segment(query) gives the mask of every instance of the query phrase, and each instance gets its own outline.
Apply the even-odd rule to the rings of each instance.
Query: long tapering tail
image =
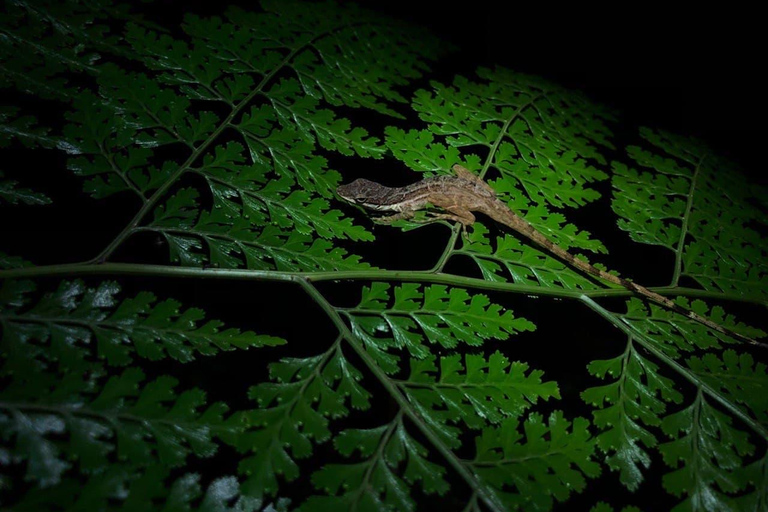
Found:
[[[499,201],[494,209],[482,212],[525,236],[539,246],[555,255],[567,263],[585,272],[635,292],[673,311],[702,324],[716,331],[753,345],[768,348],[768,344],[761,343],[753,339],[730,330],[690,310],[685,309],[669,299],[642,286],[599,269],[561,248],[549,240],[528,222],[508,208],[503,202]]]

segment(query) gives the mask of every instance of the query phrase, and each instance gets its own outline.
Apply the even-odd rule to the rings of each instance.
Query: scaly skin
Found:
[[[521,234],[567,263],[587,273],[628,289],[645,297],[652,301],[702,324],[716,331],[756,346],[768,347],[750,338],[732,331],[694,312],[681,307],[669,299],[642,286],[599,269],[559,247],[534,228],[531,224],[518,215],[497,198],[494,190],[481,179],[462,166],[456,164],[453,168],[457,176],[444,176],[429,178],[404,187],[392,188],[362,178],[337,188],[338,195],[346,201],[376,212],[390,212],[387,216],[380,218],[378,222],[391,222],[395,220],[412,218],[416,212],[431,205],[447,213],[428,213],[430,220],[448,220],[460,222],[464,230],[476,221],[472,212],[480,212]]]

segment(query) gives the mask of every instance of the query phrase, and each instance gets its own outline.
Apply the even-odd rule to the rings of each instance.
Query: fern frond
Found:
[[[482,82],[474,82],[458,76],[451,87],[432,82],[432,92],[423,90],[416,93],[413,105],[423,120],[429,123],[430,131],[445,137],[446,145],[431,143],[431,139],[389,131],[387,143],[394,155],[418,171],[444,172],[451,167],[422,159],[423,153],[413,150],[419,147],[430,146],[434,148],[479,146],[492,152],[481,170],[483,175],[491,166],[516,186],[516,190],[535,204],[548,204],[555,207],[583,205],[598,198],[600,194],[585,186],[592,182],[607,179],[606,174],[586,163],[587,158],[603,159],[595,145],[610,145],[606,139],[610,133],[603,122],[612,116],[589,104],[585,98],[539,79],[500,68],[490,69],[482,68],[477,71]],[[480,156],[472,155],[467,161],[481,162]]]
[[[653,151],[633,146],[627,149],[628,154],[643,170],[639,171],[619,163],[614,163],[613,187],[617,191],[611,205],[620,217],[619,227],[629,233],[633,240],[665,247],[674,253],[675,261],[671,286],[677,286],[681,277],[690,277],[705,289],[760,299],[768,298],[768,242],[752,225],[764,224],[764,212],[749,200],[758,197],[761,189],[748,184],[729,162],[719,157],[696,139],[676,136],[665,132],[642,129],[640,134],[652,146]]]
[[[754,446],[750,443],[748,434],[735,428],[731,418],[710,405],[700,390],[691,405],[664,418],[661,425],[662,431],[674,440],[659,445],[665,463],[675,470],[663,476],[664,488],[676,496],[686,498],[672,510],[702,510],[713,511],[736,505],[729,495],[746,489],[754,485],[740,475],[745,457],[754,453]],[[765,491],[757,488],[758,494]]]
[[[316,489],[326,492],[329,496],[312,496],[302,505],[301,510],[318,512],[331,509],[378,511],[414,511],[416,505],[410,494],[410,489],[419,481],[424,494],[445,494],[449,489],[449,485],[444,478],[446,471],[442,466],[429,461],[427,449],[409,434],[403,423],[402,414],[398,414],[389,424],[372,429],[352,429],[344,430],[334,438],[334,448],[345,457],[352,457],[355,451],[360,451],[361,462],[346,464],[329,464],[313,474],[312,481]]]
[[[19,187],[19,183],[14,180],[3,180],[5,174],[0,170],[0,198],[4,202],[12,205],[22,203],[28,205],[43,205],[51,203],[51,199],[44,194],[27,188]],[[0,205],[4,204],[0,201]]]
[[[519,431],[517,418],[504,419],[500,425],[485,428],[476,440],[477,453],[471,464],[481,479],[485,488],[510,510],[517,509],[547,511],[551,509],[555,501],[565,501],[573,491],[580,492],[586,487],[586,478],[596,478],[600,473],[600,466],[592,459],[595,442],[588,430],[589,422],[577,417],[571,424],[559,411],[551,414],[546,425],[540,414],[530,414],[523,424],[524,434]]]
[[[113,282],[105,282],[96,288],[86,287],[82,281],[63,281],[55,292],[46,294],[35,302],[30,294],[35,288],[31,282],[6,281],[0,292],[0,324],[3,330],[3,336],[16,350],[12,353],[29,360],[37,358],[58,360],[78,367],[77,359],[83,357],[79,347],[95,344],[95,354],[112,365],[127,365],[135,355],[153,360],[169,357],[182,362],[192,361],[197,355],[212,355],[222,351],[285,344],[281,338],[230,328],[222,330],[223,323],[214,319],[204,322],[204,312],[195,308],[182,310],[179,302],[169,299],[158,302],[154,294],[145,291],[132,298],[119,300],[120,286]]]
[[[509,274],[513,283],[546,287],[560,287],[566,289],[595,289],[597,285],[583,276],[577,271],[554,258],[548,253],[524,244],[518,236],[507,234],[497,237],[493,245],[489,239],[487,228],[477,222],[468,237],[468,243],[462,249],[454,251],[455,254],[461,254],[470,258],[476,263],[485,279],[491,281],[506,281]]]
[[[23,379],[13,379],[3,392],[0,404],[0,422],[4,440],[14,458],[26,462],[25,478],[45,487],[59,483],[64,472],[76,463],[82,473],[99,473],[111,464],[110,457],[144,467],[159,463],[168,467],[181,466],[189,456],[210,457],[216,452],[215,438],[235,435],[241,428],[237,416],[224,417],[227,407],[220,403],[206,405],[204,392],[197,390],[185,391],[175,396],[176,380],[166,376],[145,384],[143,371],[133,368],[109,379],[103,386],[99,383],[99,369],[69,370],[55,378],[49,373],[30,374],[32,367],[25,365]],[[14,377],[20,370],[10,361],[1,368],[4,375]],[[59,441],[63,436],[68,442]]]
[[[499,352],[495,352],[487,359],[480,355],[467,354],[463,365],[459,354],[441,357],[439,371],[434,356],[429,356],[423,359],[410,359],[410,376],[398,383],[420,414],[447,446],[456,449],[461,445],[459,438],[462,430],[454,426],[462,423],[470,429],[480,429],[491,424],[498,424],[506,417],[519,417],[540,399],[560,398],[558,386],[554,381],[541,382],[542,371],[534,370],[526,374],[529,365],[519,362],[511,362]]]
[[[764,425],[768,426],[768,375],[765,364],[755,361],[751,355],[746,353],[740,354],[730,349],[723,352],[721,358],[712,353],[708,353],[701,357],[692,357],[687,360],[687,365],[694,374],[712,388],[722,393],[728,400],[741,404],[746,407],[757,420]]]
[[[181,189],[155,211],[155,218],[151,225],[140,229],[162,234],[168,243],[171,259],[184,265],[199,266],[208,264],[221,268],[273,269],[287,271],[340,270],[372,268],[366,263],[362,262],[359,256],[349,255],[343,248],[335,247],[329,241],[303,234],[295,230],[282,228],[270,224],[263,227],[253,224],[243,210],[244,206],[232,201],[225,201],[219,194],[213,197],[213,208],[209,211],[197,212],[198,194],[194,189]]]
[[[640,354],[631,337],[627,342],[625,352],[614,359],[593,361],[587,368],[591,374],[602,379],[616,378],[612,383],[590,388],[581,393],[582,399],[596,408],[593,412],[593,424],[602,431],[596,438],[598,447],[608,455],[605,460],[609,467],[620,474],[620,481],[630,490],[635,491],[644,480],[643,471],[650,467],[651,457],[647,450],[657,447],[659,441],[651,428],[659,426],[669,403],[681,403],[682,395],[675,389],[674,381],[659,374],[659,366]]]
[[[373,283],[370,288],[364,286],[362,299],[358,307],[339,310],[349,318],[353,332],[360,339],[388,373],[396,371],[397,366],[393,355],[386,352],[391,349],[407,349],[413,357],[424,358],[429,354],[429,350],[422,340],[448,348],[454,348],[460,343],[478,347],[486,339],[504,339],[519,332],[534,330],[535,326],[523,318],[515,318],[511,311],[505,311],[482,294],[471,295],[462,289],[437,285],[427,286],[420,290],[419,284],[407,283],[394,288],[394,299],[390,307],[390,286],[385,283]]]
[[[685,316],[653,304],[644,304],[640,299],[632,298],[627,303],[627,313],[620,316],[621,320],[646,336],[661,349],[671,355],[676,356],[683,352],[690,352],[697,348],[704,349],[721,348],[723,343],[736,343],[734,339],[710,329],[700,323]],[[710,309],[704,301],[700,300],[689,301],[679,297],[676,301],[682,308],[693,311],[701,316],[708,318],[722,326],[749,337],[758,338],[766,334],[762,331],[739,322],[731,315],[727,314],[721,307],[715,306]]]
[[[295,460],[309,457],[313,451],[313,443],[321,443],[330,439],[329,421],[346,417],[349,413],[347,399],[354,409],[368,410],[370,393],[359,384],[362,374],[345,358],[338,340],[329,350],[317,356],[301,359],[297,358],[285,359],[270,365],[271,383],[262,383],[250,388],[249,397],[257,401],[259,408],[246,414],[246,421],[251,429],[239,438],[237,448],[242,451],[253,451],[252,455],[244,457],[240,463],[240,471],[248,475],[243,487],[250,496],[276,495],[278,488],[277,474],[289,482],[299,477],[299,468]]]

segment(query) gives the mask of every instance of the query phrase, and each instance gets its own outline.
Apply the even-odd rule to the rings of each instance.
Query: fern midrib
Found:
[[[428,389],[439,389],[443,388],[460,390],[467,389],[480,389],[493,388],[505,392],[510,388],[514,390],[529,390],[535,393],[537,389],[542,387],[547,383],[534,383],[532,384],[518,381],[502,382],[472,383],[456,383],[456,384],[441,382],[430,383],[426,382],[421,382],[399,379],[390,379],[395,382],[400,386],[409,388]],[[524,395],[526,394],[521,392],[520,394],[525,396],[527,402],[534,403]]]
[[[102,155],[107,161],[110,167],[116,175],[118,175],[127,186],[139,197],[142,202],[146,202],[147,200],[142,191],[135,185],[133,181],[128,178],[127,173],[122,172],[115,163],[112,154],[106,151],[106,149],[100,140],[97,144]]]
[[[285,271],[245,269],[210,268],[170,265],[160,265],[109,262],[97,264],[85,264],[81,263],[33,266],[4,270],[0,270],[0,279],[17,279],[35,277],[71,276],[100,274],[113,275],[155,275],[169,277],[192,277],[284,282],[303,280],[318,282],[342,280],[354,280],[434,283],[482,290],[501,291],[537,296],[573,299],[611,297],[635,297],[634,293],[624,288],[611,288],[588,290],[569,290],[562,288],[536,286],[468,277],[433,271],[408,271],[379,269],[326,271]],[[752,303],[768,307],[768,300],[739,294],[682,287],[651,287],[651,291],[666,296],[680,296]],[[138,229],[162,233],[165,228],[142,227]],[[179,230],[178,234],[188,234],[188,231]]]
[[[86,407],[74,407],[33,404],[21,402],[0,401],[0,409],[30,411],[49,413],[65,417],[78,416],[96,418],[109,425],[114,425],[119,422],[115,420],[143,424],[154,424],[167,425],[171,427],[202,428],[215,432],[231,432],[237,428],[221,424],[215,424],[184,421],[178,421],[173,419],[161,418],[143,417],[128,413],[120,412],[112,413],[93,410]]]
[[[492,461],[467,460],[468,463],[475,467],[502,467],[506,465],[514,465],[526,462],[532,460],[544,459],[549,457],[561,455],[567,455],[575,451],[581,451],[577,449],[569,450],[560,450],[556,449],[519,457],[506,457]],[[569,457],[569,462],[574,459]]]
[[[401,407],[395,416],[388,426],[387,429],[381,437],[374,456],[368,458],[370,461],[356,493],[351,510],[355,511],[358,503],[366,491],[370,491],[370,479],[377,464],[382,460],[387,465],[387,461],[384,455],[384,451],[393,434],[402,423],[402,419],[404,412]]]
[[[696,163],[693,175],[690,179],[690,185],[685,212],[683,214],[678,243],[675,252],[675,257],[674,270],[670,286],[677,286],[678,284],[682,269],[682,259],[684,244],[688,231],[688,224],[693,205],[694,194],[699,173],[703,162],[707,155],[705,154],[698,159],[700,160]]]
[[[186,338],[207,340],[219,338],[224,341],[237,343],[236,337],[224,337],[222,332],[213,332],[206,334],[195,332],[203,327],[197,327],[196,331],[186,331],[179,328],[163,328],[144,325],[137,323],[124,323],[96,320],[80,320],[69,317],[14,315],[0,314],[0,322],[17,323],[25,323],[67,325],[85,327],[95,332],[100,329],[106,331],[119,331],[127,333],[138,331],[181,335]],[[199,351],[201,347],[191,345],[188,347]],[[161,338],[161,343],[166,340]]]

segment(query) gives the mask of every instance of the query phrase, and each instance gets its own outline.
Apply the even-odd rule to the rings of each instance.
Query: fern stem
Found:
[[[689,190],[686,207],[682,220],[680,231],[680,235],[677,246],[675,250],[675,259],[673,276],[671,281],[670,286],[677,286],[682,270],[682,256],[685,240],[688,230],[688,223],[693,204],[693,198],[697,180],[701,165],[706,155],[696,163]]]
[[[691,371],[657,348],[653,341],[648,338],[644,333],[628,323],[623,321],[615,314],[607,310],[585,295],[581,298],[582,302],[625,333],[633,338],[649,352],[685,379],[692,383],[700,392],[704,392],[734,416],[738,418],[764,440],[768,442],[768,429],[756,421],[735,405],[733,401],[724,396],[718,391],[699,378]]]
[[[387,391],[392,398],[396,401],[403,412],[467,484],[471,490],[477,493],[490,510],[502,512],[505,508],[502,503],[498,502],[492,494],[488,493],[477,477],[441,440],[427,425],[393,381],[378,365],[347,326],[334,306],[330,304],[322,294],[307,279],[301,279],[297,281],[305,291],[324,311],[343,337],[366,365],[372,374]]]
[[[16,410],[59,415],[65,417],[71,416],[97,419],[108,425],[113,426],[120,422],[129,422],[141,424],[142,427],[148,428],[153,424],[167,425],[174,430],[179,427],[196,428],[203,427],[210,431],[217,432],[229,432],[233,428],[225,424],[213,424],[201,422],[187,421],[158,417],[152,418],[119,411],[110,413],[99,410],[93,410],[87,407],[82,407],[63,405],[50,405],[20,402],[0,401],[0,409],[9,410]]]
[[[301,280],[316,282],[350,280],[355,281],[381,281],[441,284],[481,290],[510,292],[528,295],[580,300],[584,297],[594,298],[611,297],[618,298],[635,296],[634,292],[621,288],[582,290],[571,290],[493,281],[430,271],[394,271],[378,269],[341,271],[291,272],[263,270],[207,268],[127,263],[105,263],[99,264],[75,263],[0,270],[0,279],[11,279],[87,275],[133,275],[214,279],[232,279],[252,281],[291,282]],[[655,287],[649,289],[663,296],[682,296],[750,303],[768,307],[768,301],[748,296],[682,287]]]

